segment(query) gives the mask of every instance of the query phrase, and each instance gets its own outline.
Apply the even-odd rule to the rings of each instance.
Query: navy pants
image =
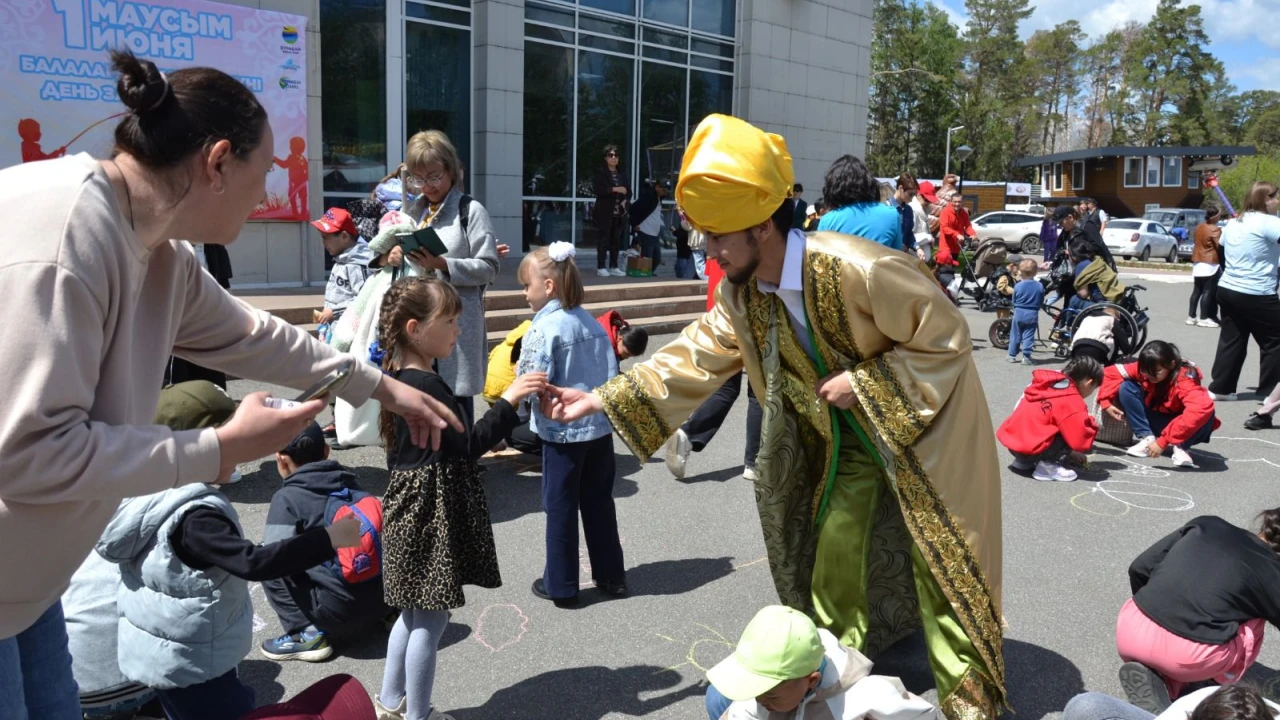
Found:
[[[193,686],[158,691],[160,701],[169,720],[224,720],[241,717],[255,709],[255,692],[237,678],[237,670],[233,669],[218,677]]]
[[[546,516],[546,562],[543,579],[548,595],[554,598],[576,597],[579,587],[579,568],[578,517],[580,513],[593,579],[597,582],[619,583],[625,579],[624,562],[618,531],[615,506],[612,494],[616,472],[612,434],[591,441],[572,443],[543,442],[542,458],[543,478],[542,482],[543,506]]]
[[[1015,310],[1013,316],[1009,339],[1009,357],[1016,357],[1021,351],[1026,358],[1031,358],[1031,354],[1034,348],[1038,324],[1038,312],[1034,310]]]
[[[1177,416],[1159,412],[1145,406],[1145,396],[1141,385],[1133,380],[1126,380],[1121,384],[1118,400],[1135,435],[1139,439],[1150,436],[1159,437],[1165,429]],[[1186,442],[1181,445],[1184,450],[1209,441],[1213,428],[1215,416],[1211,415],[1205,424]]]

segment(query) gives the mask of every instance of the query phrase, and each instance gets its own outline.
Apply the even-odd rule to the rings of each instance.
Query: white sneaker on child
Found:
[[[1141,439],[1134,445],[1127,449],[1127,454],[1134,457],[1149,457],[1148,452],[1149,445],[1157,440],[1154,436],[1148,436]]]
[[[1006,362],[1011,363],[1018,363],[1019,361],[1018,357],[1016,356],[1007,356],[1006,358]]]
[[[374,696],[374,702],[377,720],[404,720],[406,711],[407,702],[407,698],[402,698],[399,704],[393,708],[388,708],[381,703],[380,696]]]
[[[1184,467],[1195,468],[1197,467],[1194,460],[1186,450],[1175,445],[1172,450],[1172,458],[1173,464],[1177,467]]]
[[[1073,481],[1077,479],[1077,475],[1074,471],[1053,463],[1041,461],[1036,466],[1033,473],[1033,478],[1038,481],[1069,482]]]

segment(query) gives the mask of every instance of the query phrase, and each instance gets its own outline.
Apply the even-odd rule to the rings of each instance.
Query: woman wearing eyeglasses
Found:
[[[416,197],[403,208],[418,227],[431,227],[437,232],[449,252],[439,258],[420,248],[406,255],[404,261],[434,272],[454,286],[462,297],[462,312],[457,323],[463,329],[452,356],[439,362],[438,372],[460,400],[468,428],[474,420],[471,398],[481,392],[485,381],[487,354],[483,299],[483,288],[495,280],[499,266],[499,255],[495,236],[487,210],[463,191],[464,171],[454,146],[444,132],[430,130],[417,133],[408,140],[405,155],[407,191]]]
[[[619,154],[617,146],[611,144],[604,147],[604,164],[599,167],[594,179],[595,198],[594,219],[600,234],[597,246],[597,274],[603,277],[611,275],[624,276],[626,272],[618,267],[618,260],[623,234],[628,225],[628,204],[630,189],[627,179],[619,167]]]

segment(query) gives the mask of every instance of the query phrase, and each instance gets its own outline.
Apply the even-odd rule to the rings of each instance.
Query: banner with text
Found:
[[[166,73],[192,66],[213,67],[234,76],[254,92],[266,110],[274,132],[276,166],[267,178],[267,198],[251,217],[258,219],[308,220],[307,177],[306,17],[200,0],[159,0],[145,3],[122,0],[0,0],[0,74],[7,88],[0,113],[0,161],[0,167],[84,152],[104,158],[110,151],[114,126],[125,109],[116,95],[116,83],[107,54],[113,48],[127,49],[153,62]]]

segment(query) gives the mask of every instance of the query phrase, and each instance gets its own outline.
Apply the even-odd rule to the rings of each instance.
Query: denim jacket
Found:
[[[548,373],[548,382],[555,386],[590,391],[602,385],[618,373],[617,360],[606,331],[587,311],[580,307],[564,311],[558,300],[552,300],[534,315],[532,326],[524,338],[517,374],[544,371]],[[530,428],[545,442],[562,443],[585,442],[608,436],[612,431],[609,421],[602,412],[566,424],[550,420],[542,415],[538,404],[534,403]]]

